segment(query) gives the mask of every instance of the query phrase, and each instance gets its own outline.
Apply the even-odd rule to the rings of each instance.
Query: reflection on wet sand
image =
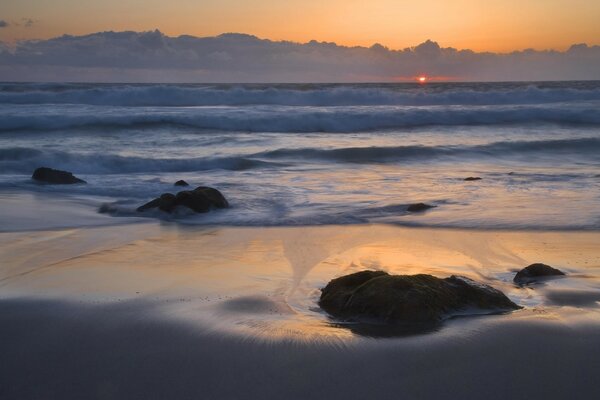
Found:
[[[425,273],[443,277],[454,274],[463,275],[496,287],[526,309],[517,313],[536,319],[540,310],[564,318],[568,307],[583,308],[592,321],[598,317],[598,301],[600,297],[600,256],[596,247],[600,234],[591,232],[518,232],[421,229],[374,225],[368,226],[281,227],[273,228],[190,228],[156,224],[142,224],[116,227],[58,231],[0,234],[0,262],[5,266],[0,277],[3,298],[18,297],[50,298],[96,304],[137,300],[151,301],[160,305],[156,310],[170,318],[179,318],[189,323],[264,339],[287,338],[310,340],[333,338],[352,338],[356,335],[389,336],[440,331],[439,326],[416,329],[370,327],[332,320],[316,306],[321,289],[331,278],[365,269],[380,269],[395,274]],[[569,278],[521,288],[511,283],[514,271],[538,260],[559,267],[569,274]],[[508,320],[516,317],[514,313],[497,318]]]

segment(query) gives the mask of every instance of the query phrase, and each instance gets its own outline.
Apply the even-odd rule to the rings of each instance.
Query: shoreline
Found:
[[[0,369],[0,396],[4,399],[69,398],[201,398],[214,399],[265,398],[307,399],[318,395],[336,399],[387,398],[423,398],[557,399],[574,395],[592,398],[600,395],[595,376],[600,364],[593,351],[600,346],[600,232],[445,229],[432,227],[401,227],[381,224],[278,227],[221,227],[178,224],[156,220],[138,223],[0,233],[0,353],[4,354]],[[331,278],[364,269],[377,269],[404,274],[426,273],[437,276],[464,275],[499,289],[525,309],[505,314],[456,317],[427,333],[400,335],[390,332],[366,332],[332,320],[316,305],[320,290]],[[538,286],[519,288],[512,281],[515,271],[533,262],[544,262],[564,270],[569,275]]]
[[[0,264],[4,265],[0,279],[0,299],[33,297],[82,302],[92,301],[109,302],[143,299],[168,300],[178,298],[186,305],[173,310],[184,319],[224,323],[223,330],[240,330],[242,335],[259,336],[269,331],[306,324],[303,334],[318,335],[323,325],[329,323],[326,314],[316,306],[320,290],[332,278],[365,269],[382,270],[392,274],[412,274],[425,273],[440,277],[462,275],[501,290],[512,300],[528,309],[547,309],[558,316],[562,306],[579,306],[591,315],[597,313],[600,299],[600,255],[595,246],[600,240],[600,232],[524,231],[497,231],[399,227],[387,225],[335,225],[304,227],[229,227],[185,226],[155,222],[41,231],[0,233]],[[531,287],[519,287],[511,281],[516,271],[534,262],[542,262],[558,267],[567,273],[567,277]],[[263,326],[255,332],[239,326]]]

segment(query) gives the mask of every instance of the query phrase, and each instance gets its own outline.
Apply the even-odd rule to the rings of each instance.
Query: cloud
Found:
[[[378,43],[370,47],[347,47],[328,42],[311,41],[304,44],[286,41],[271,41],[244,34],[228,33],[213,37],[167,36],[158,31],[142,32],[103,32],[80,36],[65,35],[54,39],[22,41],[10,48],[0,45],[0,72],[6,79],[17,80],[83,81],[198,82],[318,82],[389,81],[411,79],[422,74],[443,79],[496,81],[535,80],[600,79],[600,46],[577,44],[565,51],[543,51],[527,50],[501,54],[440,47],[436,42],[429,40],[414,47],[401,50],[391,50]]]
[[[9,23],[4,20],[0,20],[0,28],[4,28],[9,26]]]

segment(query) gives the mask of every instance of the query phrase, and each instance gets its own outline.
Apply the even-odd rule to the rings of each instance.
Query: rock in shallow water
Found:
[[[179,180],[173,184],[175,185],[173,186],[181,186],[186,187],[190,185],[184,180]]]
[[[410,212],[419,212],[427,210],[431,208],[434,208],[435,206],[423,203],[414,203],[416,204],[411,204],[407,207],[407,211]]]
[[[211,207],[220,208],[227,208],[229,205],[224,196],[215,188],[201,186],[191,191],[187,190],[179,192],[175,195],[170,193],[164,193],[159,197],[137,208],[137,212],[142,212],[150,209],[157,208],[165,212],[170,213],[174,211],[179,206],[184,206],[198,213],[208,212]]]
[[[320,307],[334,317],[354,322],[397,323],[408,323],[437,322],[451,316],[467,312],[471,310],[476,313],[488,313],[515,310],[520,308],[501,292],[491,287],[463,277],[453,276],[443,279],[424,274],[414,275],[390,275],[382,271],[363,271],[334,279],[323,289],[319,302]]]
[[[482,178],[480,177],[468,177],[463,180],[465,181],[475,181],[482,180]]]
[[[41,182],[49,183],[54,184],[70,184],[85,183],[87,182],[74,176],[71,172],[59,170],[54,169],[46,167],[40,167],[35,170],[32,176],[32,179]]]
[[[565,275],[562,271],[542,263],[535,263],[530,265],[518,272],[515,276],[513,280],[516,283],[520,284],[524,284],[532,282],[544,277],[557,276],[561,276]]]

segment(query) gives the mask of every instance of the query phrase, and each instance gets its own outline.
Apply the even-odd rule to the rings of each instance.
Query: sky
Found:
[[[600,1],[564,0],[445,1],[359,0],[247,0],[0,0],[0,81],[139,82],[382,82],[413,81],[424,75],[428,80],[456,81],[599,80],[600,73]]]
[[[530,48],[564,50],[574,43],[600,44],[600,1],[596,0],[410,0],[246,0],[0,0],[0,41],[9,42],[26,39],[46,39],[64,34],[79,35],[102,31],[147,31],[158,29],[170,37],[185,34],[197,36],[213,36],[228,32],[246,33],[273,40],[285,40],[307,42],[313,39],[348,46],[369,46],[378,42],[392,49],[402,49],[432,39],[442,46],[479,51],[506,52]]]

